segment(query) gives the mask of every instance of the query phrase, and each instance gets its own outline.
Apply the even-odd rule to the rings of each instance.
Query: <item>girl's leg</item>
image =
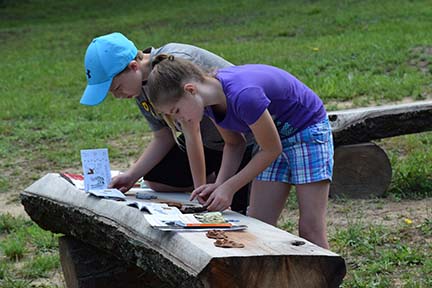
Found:
[[[253,217],[267,223],[275,226],[281,212],[285,205],[290,189],[290,184],[280,182],[276,182],[253,180],[252,185],[250,199],[250,205],[248,209],[248,216]]]
[[[296,190],[299,206],[300,215],[299,224],[299,236],[308,240],[317,245],[327,249],[329,248],[327,237],[326,220],[326,214],[328,199],[330,183],[328,180],[318,182],[298,185],[296,185]]]

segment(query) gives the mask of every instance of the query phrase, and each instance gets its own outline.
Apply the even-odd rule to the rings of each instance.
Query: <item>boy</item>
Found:
[[[180,142],[187,141],[194,144],[187,147],[195,147],[195,152],[187,154],[185,150],[177,145],[172,133],[166,122],[154,112],[146,94],[145,82],[152,68],[152,61],[158,54],[169,54],[192,61],[204,70],[209,72],[214,69],[232,66],[229,62],[210,52],[194,46],[183,44],[171,43],[157,49],[151,47],[140,52],[132,42],[120,33],[112,33],[95,38],[88,47],[85,57],[86,76],[88,85],[79,103],[92,106],[100,104],[110,91],[117,98],[135,98],[137,104],[153,132],[152,140],[140,157],[125,173],[113,178],[110,186],[126,192],[142,177],[149,187],[157,191],[188,191],[214,180],[221,164],[223,145],[223,141],[213,124],[207,117],[203,118],[200,124],[202,139],[187,137],[193,134],[186,131],[196,130],[196,127],[188,127],[186,122],[181,128],[185,135],[180,135]],[[248,203],[248,188],[246,184],[234,199],[230,208],[245,214]],[[189,162],[193,163],[198,161],[190,161],[192,157],[205,157],[206,167],[196,166],[190,167]],[[241,168],[250,160],[251,144],[244,155]]]

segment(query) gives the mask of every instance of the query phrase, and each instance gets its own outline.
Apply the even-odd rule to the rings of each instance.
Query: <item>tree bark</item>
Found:
[[[397,105],[383,106],[337,111],[328,113],[332,128],[335,146],[351,144],[365,143],[373,140],[396,136],[407,134],[417,133],[432,130],[432,101],[423,101]]]

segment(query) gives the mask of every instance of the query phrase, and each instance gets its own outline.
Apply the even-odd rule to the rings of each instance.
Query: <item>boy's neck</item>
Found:
[[[140,65],[140,69],[142,73],[142,81],[147,80],[148,77],[150,73],[151,69],[150,58],[150,54],[146,53],[143,54],[143,59],[139,61]]]

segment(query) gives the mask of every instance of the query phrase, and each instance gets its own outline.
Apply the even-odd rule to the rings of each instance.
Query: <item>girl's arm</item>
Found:
[[[224,129],[224,128],[216,126],[224,141],[224,146],[222,160],[221,165],[215,184],[220,185],[235,174],[239,167],[245,151],[246,147],[246,141],[244,136],[240,133]]]
[[[200,129],[200,122],[196,123],[190,122],[181,122],[182,130],[185,136],[186,148],[189,162],[194,185],[195,189],[200,186],[206,184],[206,172],[204,152],[203,144]]]
[[[233,196],[240,188],[251,181],[274,161],[282,151],[282,145],[280,141],[279,134],[268,110],[266,110],[255,123],[250,126],[256,141],[260,148],[260,149],[247,165],[238,173],[224,182],[224,183],[215,189],[204,205],[208,205],[208,210],[219,211],[223,210],[229,207]],[[231,161],[229,159],[223,159],[223,161],[227,162]],[[225,137],[225,136],[222,130],[222,136]],[[223,157],[225,158],[225,153]]]
[[[220,185],[232,176],[233,176],[238,169],[242,160],[246,145],[246,141],[243,135],[239,133],[233,131],[227,130],[218,126],[215,122],[215,126],[221,135],[224,141],[224,147],[221,166],[216,180],[214,184],[208,184],[197,188],[193,191],[191,195],[190,200],[194,200],[197,196],[199,201],[202,205],[207,200],[207,196],[211,193]]]
[[[266,110],[255,123],[250,126],[256,141],[260,148],[260,149],[246,166],[234,176],[227,181],[236,191],[246,184],[253,180],[256,176],[267,168],[282,152],[282,143],[281,145],[279,134],[268,110]]]

